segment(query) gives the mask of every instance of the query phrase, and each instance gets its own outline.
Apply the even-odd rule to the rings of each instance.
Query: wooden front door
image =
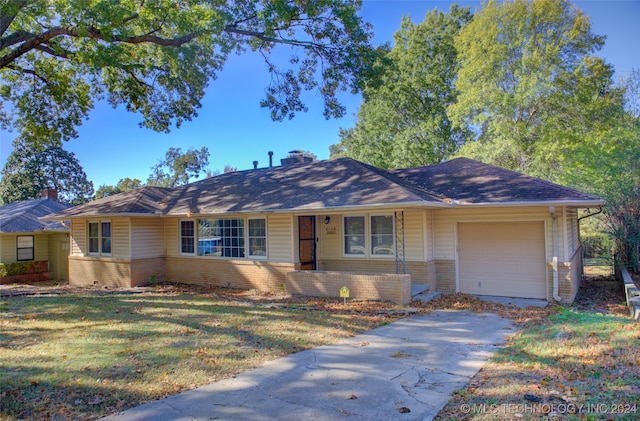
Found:
[[[315,221],[315,216],[299,216],[299,258],[302,270],[316,270],[316,244]]]

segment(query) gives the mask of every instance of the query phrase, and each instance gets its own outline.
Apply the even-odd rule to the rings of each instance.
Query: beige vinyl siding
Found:
[[[165,256],[164,221],[160,218],[133,218],[131,221],[131,258],[136,259]]]
[[[110,221],[112,230],[112,251],[111,256],[115,258],[127,259],[131,259],[130,235],[131,231],[130,226],[130,218],[117,218],[109,219],[105,218],[100,220],[104,222]]]
[[[546,246],[547,260],[551,260],[553,251],[553,242],[551,218],[548,207],[511,207],[505,208],[461,209],[433,210],[434,234],[434,258],[441,260],[454,260],[456,255],[456,223],[461,222],[506,222],[529,221],[545,221],[547,245]],[[561,218],[558,218],[558,225],[559,233],[562,233]],[[557,214],[561,216],[562,209],[556,209]],[[559,234],[559,242],[562,243],[562,238]],[[559,244],[561,252],[563,244]]]
[[[274,214],[267,217],[267,252],[269,261],[282,262],[294,262],[293,252],[294,254],[293,233],[293,216],[286,214],[282,215],[278,214]]]
[[[292,217],[289,213],[285,215],[252,215],[247,217],[241,216],[237,217],[250,219],[257,218],[266,218],[267,222],[267,252],[269,261],[289,262],[293,262]],[[188,219],[186,218],[172,218],[165,220],[165,224],[164,231],[166,247],[166,255],[172,257],[180,257],[180,221]],[[227,217],[235,217],[233,216],[224,216]]]
[[[72,232],[71,255],[80,255],[89,256],[88,250],[87,227],[89,222],[111,222],[111,254],[106,255],[113,258],[130,259],[130,227],[129,218],[119,217],[117,218],[101,218],[78,220],[72,221]]]
[[[34,237],[35,244],[34,242],[35,249],[34,252],[34,261],[44,261],[49,259],[49,255],[48,236],[47,234],[35,234]],[[26,235],[32,235],[27,233]],[[14,247],[18,247],[15,244]]]
[[[418,211],[406,211],[404,214],[404,228],[405,256],[406,260],[413,261],[425,261],[425,243],[424,212]],[[402,238],[402,233],[398,233],[398,237]]]
[[[165,247],[166,255],[168,256],[175,257],[180,256],[180,223],[181,219],[177,218],[173,218],[169,219],[164,219]]]
[[[0,239],[1,244],[0,250],[2,254],[0,256],[0,263],[8,263],[15,262],[17,252],[15,248],[16,239],[14,235],[8,234],[1,234]]]
[[[568,253],[568,259],[580,248],[579,231],[577,209],[575,208],[566,208],[566,217],[565,217],[567,229],[565,230],[566,236],[566,241]]]
[[[17,262],[17,236],[34,236],[34,261],[43,261],[49,259],[48,246],[48,234],[20,233],[15,234],[11,233],[12,234],[2,234],[0,240],[2,243],[1,251],[2,253],[0,263],[12,263]]]
[[[70,255],[83,255],[88,254],[87,245],[87,220],[74,220],[71,224],[72,237],[71,242],[71,246]]]
[[[428,211],[404,211],[405,235],[404,234],[405,247],[405,256],[408,261],[424,261],[427,254],[428,241],[427,237],[430,230],[430,221],[426,222],[426,215],[431,213]],[[345,258],[343,252],[344,245],[343,224],[343,218],[352,214],[342,214],[338,215],[331,215],[331,219],[329,224],[323,224],[324,217],[320,217],[317,226],[317,233],[320,240],[318,255],[318,259],[323,259],[332,260]],[[363,213],[354,214],[352,215],[364,216],[368,223],[371,215],[389,214],[394,212],[368,213]],[[367,229],[367,235],[370,236],[370,229]],[[362,259],[362,256],[346,258],[357,258]],[[369,237],[366,242],[370,242]],[[428,223],[428,227],[424,226]]]
[[[342,253],[343,243],[343,234],[342,221],[343,215],[331,215],[329,224],[324,224],[324,217],[320,218],[320,223],[316,228],[318,237],[320,238],[320,242],[318,245],[317,256],[318,260],[328,259],[341,259],[343,255]]]

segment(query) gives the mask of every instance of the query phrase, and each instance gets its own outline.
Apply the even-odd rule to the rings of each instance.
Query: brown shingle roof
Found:
[[[494,204],[520,202],[602,202],[599,198],[573,189],[519,173],[466,158],[457,158],[437,165],[395,170],[390,172],[404,180],[431,192],[436,195],[465,204]]]
[[[72,217],[123,214],[158,215],[210,214],[315,210],[399,205],[447,206],[454,201],[471,204],[495,204],[517,202],[593,202],[593,206],[601,202],[598,198],[564,187],[468,159],[456,159],[433,166],[387,171],[347,158],[228,173],[176,188],[144,187],[95,201],[52,215],[55,220]]]

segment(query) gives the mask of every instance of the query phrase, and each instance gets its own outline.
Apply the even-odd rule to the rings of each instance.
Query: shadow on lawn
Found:
[[[456,392],[450,402],[437,416],[436,420],[462,419],[466,420],[541,419],[553,418],[561,420],[575,419],[604,420],[610,419],[635,420],[640,416],[640,386],[636,383],[640,375],[640,349],[636,346],[640,335],[640,325],[629,319],[620,283],[611,277],[599,277],[585,278],[574,304],[570,307],[550,307],[546,322],[523,327],[469,383],[466,387]]]
[[[151,400],[158,399],[229,376],[258,365],[265,361],[335,340],[339,330],[348,335],[362,332],[372,327],[356,318],[319,311],[315,312],[276,309],[224,301],[214,302],[212,297],[190,294],[171,295],[131,294],[100,296],[47,296],[2,298],[2,317],[4,322],[0,327],[0,417],[4,419],[90,419],[116,412]]]

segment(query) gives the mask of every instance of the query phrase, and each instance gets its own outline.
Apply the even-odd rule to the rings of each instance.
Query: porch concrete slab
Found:
[[[416,297],[415,296],[426,292],[430,290],[430,285],[428,284],[416,283],[412,283],[411,286],[411,293],[412,297]]]
[[[477,295],[476,297],[484,301],[492,302],[501,304],[507,306],[515,306],[521,308],[531,307],[535,307],[544,308],[548,306],[548,301],[539,299],[519,298],[511,297],[489,296]]]
[[[429,292],[425,293],[422,293],[411,297],[415,300],[426,302],[439,298],[442,294],[441,292]]]
[[[469,380],[516,329],[510,321],[493,314],[477,314],[469,311],[437,310],[429,314],[404,319],[333,345],[322,346],[266,363],[262,367],[242,373],[237,376],[116,414],[104,419],[112,421],[155,420],[273,420],[296,419],[333,420],[431,420],[449,400],[452,392],[464,386]]]

